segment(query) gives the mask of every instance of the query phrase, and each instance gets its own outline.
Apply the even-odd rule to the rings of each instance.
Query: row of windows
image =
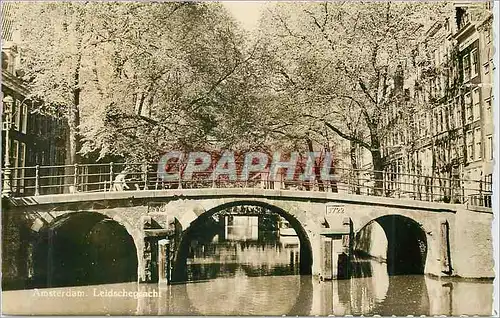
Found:
[[[446,89],[453,86],[453,84],[458,75],[456,67],[452,67],[447,74],[439,74],[422,84],[421,90],[416,90],[413,97],[421,104],[428,103],[430,98],[443,98],[446,94]],[[480,72],[480,57],[478,49],[475,48],[462,57],[461,68],[458,70],[461,72],[464,83],[476,78]],[[486,62],[482,63],[484,75],[490,76],[489,82],[492,82],[493,78],[493,72],[490,71],[495,69],[491,47],[488,45],[485,49],[484,53],[485,57],[483,57]],[[421,78],[420,70],[417,68],[417,78]],[[439,60],[439,57],[435,57],[436,64]],[[438,56],[442,53],[438,54],[438,50],[436,50],[435,55]]]
[[[462,57],[462,67],[463,83],[467,82],[473,79],[479,75],[480,71],[480,58],[478,49],[474,47],[470,52]],[[487,28],[489,29],[485,32],[486,46],[483,52],[483,59],[485,59],[485,62],[483,62],[483,71],[485,75],[490,73],[490,83],[492,79],[492,75],[489,70],[495,70],[495,68],[492,51],[491,44],[491,28]]]
[[[14,102],[12,106],[12,120],[13,128],[16,130],[26,134],[27,133],[28,115],[28,105],[25,103],[17,99],[14,99]],[[4,124],[7,121],[3,120]]]
[[[460,104],[461,99],[458,95],[452,104],[451,101],[448,105],[435,108],[431,113],[427,112],[423,114],[414,114],[414,120],[416,127],[418,136],[423,137],[429,136],[430,134],[434,135],[454,129],[462,127],[462,108]],[[479,90],[478,87],[471,92],[464,95],[465,109],[465,124],[470,124],[481,119],[481,106]],[[488,96],[484,101],[485,116],[490,118],[492,110],[492,98]]]
[[[439,162],[447,162],[462,157],[464,144],[463,140],[461,137],[448,141],[452,144],[445,144],[435,148],[433,155],[431,148],[421,149],[420,154],[420,159],[424,164],[423,168],[428,170],[432,168],[433,156]],[[483,152],[482,145],[483,141],[481,133],[481,128],[475,128],[477,129],[467,131],[466,136],[466,144],[467,162],[475,162],[483,159]],[[488,135],[485,139],[484,159],[489,160],[493,160],[493,140],[492,135]],[[405,134],[401,133],[393,133],[390,138],[386,139],[386,142],[393,142],[393,145],[397,145],[401,142],[404,142]]]
[[[420,164],[423,173],[429,173],[432,171],[433,163],[433,157],[439,162],[448,162],[451,160],[461,157],[463,143],[461,139],[452,142],[450,150],[448,153],[448,146],[436,147],[433,154],[431,147],[420,150],[420,154],[415,153],[414,158],[415,162]],[[467,162],[475,162],[483,159],[483,154],[481,130],[482,129],[478,128],[473,131],[468,131],[466,137],[467,149],[466,147],[467,158]],[[493,160],[493,135],[488,135],[485,139],[484,159],[489,161]]]
[[[62,132],[57,130],[63,129],[64,125],[62,120],[39,114],[29,114],[29,107],[26,101],[21,101],[15,98],[12,107],[12,129],[20,132],[24,134],[32,134],[41,136],[45,136],[49,133],[53,133],[57,136],[63,136]],[[6,119],[2,122],[6,123]]]
[[[467,151],[467,161],[470,162],[478,161],[483,159],[482,138],[481,132],[481,128],[476,128],[475,130],[471,130],[467,131],[466,135]],[[489,160],[493,160],[493,139],[492,135],[488,135],[485,139],[484,159]]]

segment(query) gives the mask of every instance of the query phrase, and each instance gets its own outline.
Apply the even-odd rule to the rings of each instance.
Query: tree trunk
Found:
[[[351,176],[352,174],[354,181],[353,179],[354,193],[356,194],[360,194],[359,179],[359,174],[357,162],[357,153],[356,155],[357,144],[353,141],[351,139],[350,144],[350,156],[352,171],[353,169]]]
[[[321,178],[321,168],[317,163],[315,159],[314,163],[314,167],[313,167],[316,179],[318,183],[319,191],[324,191],[325,189],[323,181]],[[308,151],[310,152],[314,152],[312,141],[310,138],[306,138],[306,142],[308,147]]]
[[[382,156],[380,149],[380,142],[378,136],[372,132],[371,137],[371,144],[372,148],[370,150],[372,157],[372,161],[374,173],[374,195],[380,196],[384,196],[384,182],[383,178],[385,165]],[[374,131],[376,130],[371,130]]]
[[[69,164],[75,164],[79,163],[79,159],[78,152],[79,147],[78,128],[80,120],[79,107],[80,89],[75,89],[73,93],[74,95],[74,101],[71,105],[70,109],[68,111],[69,140]]]
[[[79,51],[73,77],[73,87],[72,94],[73,100],[69,103],[68,112],[68,125],[69,129],[67,158],[66,163],[68,165],[74,165],[79,163],[78,149],[80,148],[79,135],[78,131],[80,123],[80,95],[81,91],[80,84],[80,71],[82,54],[81,53],[81,42],[78,47]],[[78,176],[79,170],[75,167],[66,167],[65,171],[66,179],[65,183],[70,193],[77,192],[78,190]],[[72,175],[74,177],[68,177]]]
[[[71,91],[72,95],[72,100],[69,104],[68,114],[69,136],[69,160],[70,164],[75,164],[79,163],[78,153],[79,147],[79,135],[78,131],[80,123],[80,99],[81,89],[80,85],[81,83],[80,74],[82,58],[82,38],[79,34],[79,24],[77,22],[72,31],[74,32],[77,39],[76,49],[77,53],[76,60],[74,65],[72,89]]]
[[[331,153],[330,142],[328,134],[328,131],[325,126],[325,133],[326,143],[324,146],[324,150],[327,152]],[[338,193],[338,191],[337,180],[330,180],[328,183],[328,184],[331,188],[330,192]],[[336,163],[334,165],[334,172]]]

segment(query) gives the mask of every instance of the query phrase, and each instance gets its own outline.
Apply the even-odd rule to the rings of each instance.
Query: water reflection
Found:
[[[262,216],[242,215],[217,215],[216,222],[206,222],[200,225],[200,229],[192,233],[189,241],[186,264],[187,274],[187,281],[192,282],[220,278],[225,278],[239,276],[251,277],[270,276],[296,275],[300,274],[300,241],[293,228],[286,228],[284,233],[280,225],[286,221],[276,214],[267,214]],[[219,232],[210,239],[205,234],[209,233]]]
[[[190,256],[187,261],[188,275],[188,281],[193,281],[240,276],[256,277],[257,276],[271,276],[294,275],[299,274],[299,249],[298,244],[292,245],[285,245],[279,242],[229,242],[206,243],[197,245],[190,248]]]
[[[491,315],[493,282],[467,282],[456,279],[438,280],[421,275],[388,276],[387,264],[368,259],[354,257],[352,265],[353,278],[320,282],[317,278],[299,275],[300,247],[298,238],[291,233],[281,235],[275,231],[266,232],[240,227],[238,222],[231,223],[222,235],[213,237],[209,240],[195,237],[189,244],[187,262],[188,284],[166,285],[129,283],[2,292],[2,302],[4,313],[9,314],[68,315],[72,314],[87,315],[284,315],[395,315],[399,316],[414,315]]]
[[[67,315],[71,314],[100,315],[281,315],[395,315],[399,316],[408,315],[491,315],[493,286],[492,282],[475,282],[461,281],[457,279],[439,280],[420,275],[408,276],[387,276],[385,282],[375,278],[378,270],[371,269],[374,276],[322,282],[310,276],[295,275],[251,277],[239,269],[232,277],[225,277],[193,283],[165,286],[130,283],[64,288],[39,289],[47,293],[60,291],[83,295],[76,297],[43,296],[32,290],[8,291],[2,293],[2,301],[4,314],[46,314]],[[98,296],[101,291],[149,292],[150,296],[136,298],[129,296],[114,297]]]

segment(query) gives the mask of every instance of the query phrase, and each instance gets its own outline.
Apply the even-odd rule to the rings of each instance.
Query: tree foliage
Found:
[[[383,123],[384,115],[391,110],[392,105],[397,104],[402,112],[410,110],[403,109],[402,93],[393,79],[404,70],[408,70],[419,43],[424,40],[427,27],[450,8],[443,3],[393,3],[389,2],[373,3],[322,2],[318,3],[281,3],[268,11],[262,22],[261,34],[263,39],[262,49],[268,53],[267,67],[272,70],[271,87],[286,105],[284,111],[295,115],[293,120],[320,134],[326,129],[345,139],[371,151],[374,170],[383,170],[384,161],[381,152],[381,142],[390,130],[389,126]]]
[[[73,141],[73,162],[78,160],[76,153],[80,155],[98,154],[99,158],[111,155],[133,160],[154,158],[169,148],[194,149],[223,143],[230,144],[236,141],[225,138],[231,129],[240,128],[233,135],[244,134],[251,130],[245,122],[234,124],[231,119],[251,117],[253,101],[251,95],[245,93],[256,79],[248,66],[253,53],[245,48],[243,34],[220,4],[196,3],[81,3],[70,2],[66,3],[27,3],[18,5],[18,14],[23,17],[20,27],[26,79],[34,96],[44,101],[44,109],[69,118],[70,137]],[[241,116],[246,109],[249,116]]]
[[[220,4],[175,2],[149,3],[68,3],[24,3],[18,5],[23,41],[22,45],[26,77],[33,95],[45,101],[45,108],[68,118],[73,162],[79,155],[100,158],[112,155],[133,160],[153,159],[171,148],[183,150],[225,148],[236,150],[313,150],[313,143],[330,150],[334,136],[350,141],[352,147],[361,146],[371,152],[374,169],[383,171],[384,161],[381,152],[381,143],[393,127],[383,117],[395,107],[403,114],[412,112],[401,89],[402,73],[411,70],[422,53],[417,49],[427,42],[426,52],[432,51],[435,44],[428,42],[426,31],[450,6],[444,3],[340,2],[279,3],[268,6],[260,21],[260,28],[251,42]]]

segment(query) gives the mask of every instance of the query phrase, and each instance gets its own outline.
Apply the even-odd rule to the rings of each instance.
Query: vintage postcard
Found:
[[[498,164],[498,139],[497,56],[494,48],[498,39],[498,4],[491,1],[450,1],[404,1],[206,2],[176,1],[1,1],[2,45],[1,233],[2,249],[1,303],[3,315],[124,315],[393,316],[423,316],[498,315],[498,287],[495,280],[498,263]]]

